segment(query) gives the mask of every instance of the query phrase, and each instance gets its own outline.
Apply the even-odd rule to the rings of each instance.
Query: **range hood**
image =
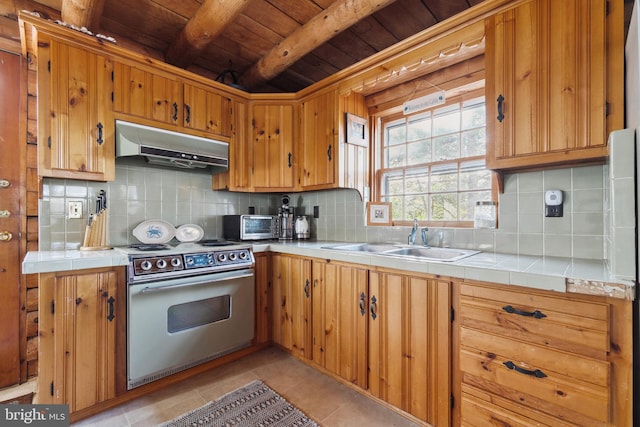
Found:
[[[210,167],[213,173],[228,171],[228,143],[215,140],[127,122],[116,119],[115,133],[116,157],[124,157],[131,156],[144,157],[148,163],[187,169],[204,168]]]

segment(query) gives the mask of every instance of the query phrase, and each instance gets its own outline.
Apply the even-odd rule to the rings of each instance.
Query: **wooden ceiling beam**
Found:
[[[187,68],[192,64],[197,56],[205,51],[208,45],[214,41],[224,30],[227,26],[235,20],[249,4],[251,0],[205,0],[198,10],[167,49],[165,55],[166,62],[182,68]]]
[[[337,0],[321,13],[315,16],[273,48],[262,58],[241,76],[240,83],[243,87],[252,88],[276,76],[305,55],[359,21],[394,2],[396,0]]]
[[[61,17],[64,22],[80,27],[84,27],[94,32],[99,30],[100,26],[100,21],[103,11],[105,0],[63,0],[61,6]]]

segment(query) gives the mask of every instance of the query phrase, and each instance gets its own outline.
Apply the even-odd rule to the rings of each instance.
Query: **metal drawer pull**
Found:
[[[6,218],[11,216],[10,211],[6,210],[1,210],[0,213],[0,218]]]
[[[113,296],[111,296],[107,301],[107,302],[109,306],[109,312],[107,318],[110,322],[115,318],[114,311],[114,306],[115,300]]]
[[[532,311],[534,312],[529,312],[516,309],[510,305],[508,305],[501,308],[508,313],[520,315],[520,316],[533,317],[537,319],[540,319],[548,316],[538,310]]]
[[[377,317],[377,300],[375,296],[372,296],[371,300],[370,309],[371,316],[374,321]]]
[[[511,361],[507,361],[502,363],[509,369],[514,370],[520,373],[532,376],[534,376],[537,378],[544,378],[548,376],[545,373],[538,369],[534,370],[529,370],[521,368],[517,366],[512,362]]]
[[[497,99],[497,106],[498,114],[497,118],[499,122],[502,122],[505,116],[504,117],[503,110],[503,102],[505,98],[500,94],[498,98]]]
[[[307,299],[310,298],[310,294],[309,289],[310,282],[309,279],[307,279],[304,286],[304,292],[305,296]]]
[[[11,240],[13,236],[12,235],[9,231],[0,231],[0,241],[9,241]]]
[[[364,292],[362,292],[359,299],[359,307],[361,315],[363,316],[366,314],[366,310],[365,306],[366,296]]]
[[[99,122],[96,126],[98,132],[97,141],[96,141],[98,145],[102,145],[104,143],[103,132],[103,128],[104,128],[103,124]]]
[[[6,188],[10,186],[10,182],[8,180],[4,179],[0,179],[0,188]]]

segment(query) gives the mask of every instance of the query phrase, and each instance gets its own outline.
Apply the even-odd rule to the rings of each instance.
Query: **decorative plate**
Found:
[[[141,243],[156,243],[160,244],[169,242],[175,235],[175,227],[167,221],[157,219],[155,220],[147,220],[142,222],[135,227],[132,233]]]
[[[204,235],[204,230],[199,226],[195,224],[185,224],[177,227],[175,234],[176,239],[182,242],[194,242],[198,241],[202,239]]]

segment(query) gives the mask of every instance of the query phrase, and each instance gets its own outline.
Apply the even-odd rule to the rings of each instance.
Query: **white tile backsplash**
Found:
[[[206,238],[222,238],[222,214],[248,213],[249,206],[254,206],[256,214],[276,214],[282,194],[235,193],[211,190],[211,176],[205,172],[162,169],[119,160],[116,169],[116,181],[108,183],[47,179],[43,182],[43,198],[40,204],[40,246],[42,250],[78,247],[83,237],[87,214],[93,212],[95,196],[101,189],[106,189],[109,198],[110,240],[111,245],[123,245],[136,242],[130,233],[136,225],[147,219],[163,219],[177,226],[186,223],[194,223],[203,227]],[[554,170],[504,175],[504,193],[499,195],[497,229],[444,229],[430,228],[430,244],[475,249],[491,252],[605,259],[605,249],[610,243],[605,232],[605,221],[610,220],[602,199],[607,197],[604,178],[608,172],[608,166],[588,166]],[[309,216],[313,238],[321,240],[386,242],[406,243],[410,227],[366,227],[365,222],[365,204],[357,191],[344,189],[289,194],[296,214]],[[548,189],[562,189],[566,201],[563,218],[544,218],[544,191]],[[84,200],[84,219],[76,220],[66,219],[66,200]],[[320,206],[320,218],[313,219],[313,206]]]

